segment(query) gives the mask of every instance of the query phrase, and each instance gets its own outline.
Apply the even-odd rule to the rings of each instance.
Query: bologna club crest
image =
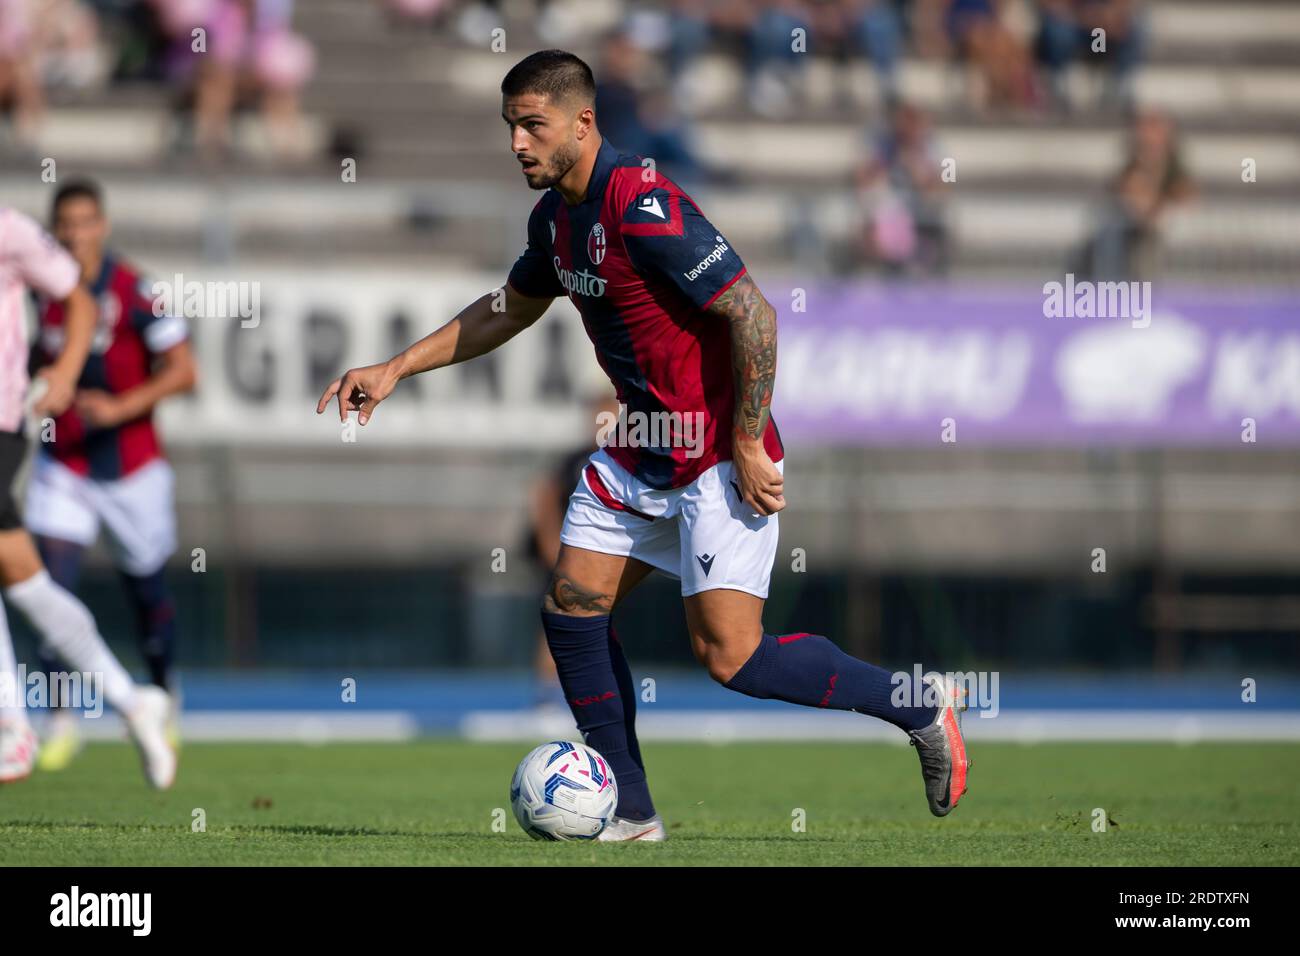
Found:
[[[593,226],[588,236],[587,251],[590,262],[594,265],[599,265],[603,260],[606,250],[606,241],[605,230],[602,224],[598,221]]]

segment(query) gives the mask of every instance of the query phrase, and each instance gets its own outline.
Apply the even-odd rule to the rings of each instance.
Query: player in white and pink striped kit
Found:
[[[137,687],[104,642],[89,611],[78,599],[49,579],[30,535],[22,528],[11,487],[27,448],[22,432],[28,388],[28,353],[24,299],[28,289],[62,303],[67,313],[65,346],[57,359],[39,372],[33,413],[41,417],[58,415],[73,402],[77,382],[90,349],[97,312],[89,293],[80,284],[80,270],[75,261],[32,219],[12,209],[0,207],[0,586],[4,600],[0,604],[0,784],[19,780],[30,774],[39,744],[25,712],[26,686],[21,686],[3,607],[10,604],[22,613],[44,640],[74,670],[95,675],[106,700],[122,714],[143,760],[146,777],[153,786],[163,790],[174,782],[177,761],[165,735],[169,704],[166,693],[154,687]]]

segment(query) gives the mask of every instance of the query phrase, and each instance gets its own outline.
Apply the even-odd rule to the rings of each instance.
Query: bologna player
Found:
[[[619,808],[600,840],[662,840],[667,833],[651,799],[634,726],[636,698],[628,664],[611,628],[610,614],[624,595],[655,568],[680,579],[693,653],[718,683],[745,695],[874,715],[903,729],[919,753],[929,808],[937,817],[949,814],[965,791],[968,761],[959,723],[965,697],[952,679],[929,677],[926,693],[906,707],[893,704],[890,671],[850,657],[822,635],[765,633],[761,617],[777,546],[778,513],[784,506],[781,440],[769,413],[776,368],[776,316],[731,245],[680,188],[635,156],[621,155],[597,130],[592,71],[576,56],[552,49],[525,57],[503,79],[503,115],[522,174],[531,188],[546,191],[529,217],[527,246],[502,290],[484,295],[444,326],[386,363],[348,371],[328,386],[317,407],[319,414],[337,394],[341,419],[355,409],[363,426],[402,378],[467,360],[496,348],[538,320],[554,298],[567,295],[575,306],[633,427],[592,455],[568,504],[558,562],[542,604],[543,624],[563,689],[585,740],[609,760],[619,784]],[[670,436],[645,425],[666,420],[673,424]]]
[[[172,469],[166,460],[152,419],[154,407],[168,396],[192,390],[197,377],[185,319],[155,312],[151,283],[123,258],[106,247],[110,228],[100,187],[90,180],[75,180],[58,188],[51,209],[52,234],[79,264],[81,279],[94,299],[98,318],[90,352],[80,377],[75,403],[55,420],[55,440],[43,444],[36,458],[23,513],[53,579],[70,591],[77,588],[84,549],[95,542],[101,526],[135,617],[140,648],[153,684],[171,693],[174,743],[177,690],[173,678],[175,610],[164,576],[164,565],[176,548]],[[80,747],[73,713],[56,707],[45,735],[39,766],[45,771],[65,768]],[[65,312],[60,302],[42,302],[34,356],[43,365],[60,352],[65,331]]]
[[[66,315],[63,347],[38,374],[39,394],[33,409],[39,415],[59,415],[73,403],[77,381],[90,350],[95,326],[95,305],[80,283],[77,263],[28,216],[0,206],[0,580],[4,604],[22,612],[45,643],[76,671],[95,675],[106,700],[121,713],[141,755],[147,780],[158,789],[170,787],[176,775],[176,758],[166,739],[168,696],[155,688],[136,686],[101,638],[91,614],[79,600],[51,579],[29,534],[22,527],[10,488],[27,449],[22,430],[28,382],[24,298],[28,288],[61,303]],[[0,606],[0,784],[22,779],[31,772],[39,745],[25,711],[26,686],[20,686],[5,614]]]

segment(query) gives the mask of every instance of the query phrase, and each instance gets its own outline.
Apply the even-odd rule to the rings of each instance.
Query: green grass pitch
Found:
[[[797,865],[956,864],[993,865],[1300,865],[1300,744],[974,744],[971,790],[951,817],[935,820],[926,810],[916,756],[911,749],[877,744],[647,744],[645,750],[653,793],[671,831],[667,844],[538,843],[522,834],[506,800],[511,772],[529,746],[432,740],[397,744],[274,745],[190,744],[184,752],[178,785],[165,795],[146,790],[133,751],[123,744],[92,744],[69,769],[0,789],[0,862],[7,865]],[[1103,808],[1110,822],[1106,832],[1093,832],[1093,808]],[[192,832],[195,810],[205,813],[206,832]],[[797,810],[803,810],[804,830],[796,833]]]

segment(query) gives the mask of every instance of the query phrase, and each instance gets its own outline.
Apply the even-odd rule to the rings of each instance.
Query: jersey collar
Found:
[[[607,184],[620,152],[607,139],[603,139],[596,158],[583,203],[601,200]]]

